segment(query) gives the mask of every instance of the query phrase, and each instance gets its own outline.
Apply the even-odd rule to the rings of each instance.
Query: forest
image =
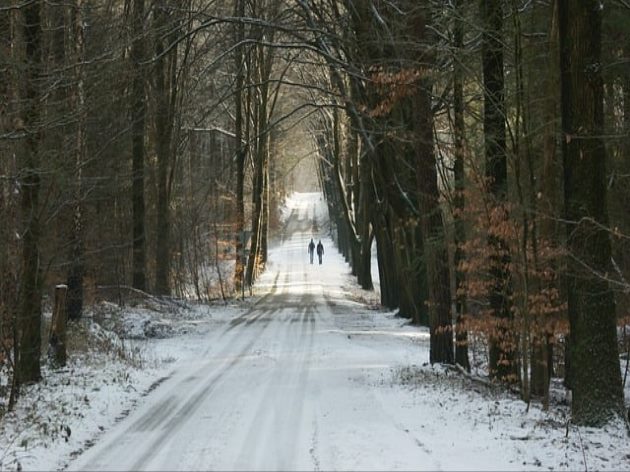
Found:
[[[20,402],[21,388],[43,380],[42,364],[66,361],[55,354],[65,341],[54,329],[80,321],[86,309],[102,298],[120,303],[135,297],[206,302],[246,297],[267,266],[269,250],[281,229],[280,208],[285,198],[306,180],[323,194],[331,222],[332,237],[362,289],[373,289],[371,254],[376,246],[381,306],[430,331],[430,364],[454,365],[461,375],[469,375],[473,356],[485,358],[487,379],[517,393],[523,401],[549,405],[552,384],[571,390],[571,421],[577,425],[600,426],[627,415],[623,391],[628,375],[630,303],[630,6],[626,0],[3,0],[0,5],[0,417]],[[46,315],[57,307],[53,326]]]

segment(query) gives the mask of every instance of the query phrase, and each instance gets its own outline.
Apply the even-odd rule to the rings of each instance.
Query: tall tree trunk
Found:
[[[357,271],[358,281],[362,289],[367,290],[372,290],[374,289],[371,271],[371,259],[372,255],[371,251],[373,238],[371,223],[375,206],[374,203],[374,195],[372,181],[370,174],[370,161],[364,154],[357,163],[359,168],[359,174],[356,178],[356,184],[359,188],[358,192],[359,196],[356,203],[358,210],[358,219],[360,243],[360,255],[361,259]]]
[[[380,304],[388,308],[393,309],[398,307],[400,298],[399,291],[400,287],[397,282],[396,269],[394,258],[394,254],[393,243],[389,229],[388,217],[386,208],[387,206],[384,202],[377,205],[381,208],[375,209],[373,226],[377,245],[377,258],[379,274],[380,294]]]
[[[252,238],[246,276],[247,284],[251,286],[261,270],[263,270],[266,259],[265,255],[268,226],[270,135],[270,123],[275,103],[272,99],[269,86],[274,60],[275,48],[269,48],[262,43],[266,41],[273,42],[274,30],[261,29],[254,32],[254,37],[260,37],[261,42],[257,44],[252,55],[255,71],[254,76],[258,83],[256,90],[257,99],[256,104],[254,133],[255,139],[255,172],[253,190]],[[259,5],[255,2],[253,6],[254,15],[259,10],[273,17],[280,3],[274,2],[267,3],[263,1]]]
[[[145,126],[146,116],[145,93],[145,67],[141,64],[145,59],[145,34],[144,27],[145,5],[144,0],[133,0],[132,27],[133,40],[131,50],[131,57],[133,73],[130,102],[131,100],[132,173],[132,215],[133,239],[132,243],[133,253],[132,283],[134,288],[141,290],[146,290],[146,247],[145,224],[145,198],[144,194],[145,180]]]
[[[555,248],[558,244],[556,229],[560,193],[559,188],[560,181],[559,174],[561,166],[556,150],[557,146],[558,116],[559,116],[558,97],[560,93],[559,86],[559,75],[557,2],[551,5],[552,11],[549,30],[548,43],[548,66],[544,71],[544,120],[545,124],[543,138],[543,169],[540,186],[542,214],[539,225],[540,239],[543,243]],[[552,371],[553,345],[548,341],[553,333],[548,333],[543,329],[543,336],[537,344],[533,346],[531,372],[531,395],[542,396],[547,400],[550,379]],[[552,281],[545,281],[547,287],[552,286]],[[557,284],[553,283],[558,290]]]
[[[416,175],[407,169],[415,169],[417,165],[417,153],[406,137],[394,143],[395,133],[388,131],[392,137],[386,139],[375,149],[373,159],[377,191],[386,204],[388,228],[393,255],[392,260],[397,285],[399,316],[411,319],[413,323],[428,326],[429,316],[426,303],[427,299],[427,270],[426,272],[420,213],[417,208],[418,200],[418,185]],[[407,117],[402,112],[403,107],[399,105],[393,110],[392,119],[400,129],[405,130],[405,126],[413,126],[413,118],[407,109]],[[378,132],[385,133],[388,128],[384,128]],[[415,132],[409,128],[408,133]]]
[[[26,139],[19,180],[21,196],[22,234],[22,277],[20,291],[20,301],[18,330],[19,357],[17,361],[18,379],[19,384],[38,381],[41,377],[40,361],[41,351],[41,324],[42,272],[40,256],[40,239],[39,202],[40,180],[39,143],[41,136],[40,92],[42,73],[42,29],[42,1],[38,0],[26,4],[23,8],[23,37],[25,42],[26,62],[26,74],[24,82],[24,107],[22,120]]]
[[[442,213],[440,207],[437,168],[433,143],[433,118],[431,109],[429,84],[419,86],[417,107],[415,107],[418,138],[418,162],[416,170],[419,190],[419,205],[422,215],[421,220],[428,295],[430,339],[430,362],[452,364],[454,360],[449,263]]]
[[[268,258],[268,243],[269,229],[270,205],[270,182],[269,178],[270,174],[269,170],[271,155],[271,134],[270,132],[265,148],[265,164],[263,172],[264,181],[263,182],[262,221],[260,257],[262,265],[266,265]]]
[[[73,60],[75,86],[71,98],[77,118],[75,134],[74,162],[73,225],[70,244],[70,265],[67,276],[67,292],[65,305],[68,319],[76,320],[81,317],[83,305],[83,281],[85,268],[84,257],[83,210],[82,198],[83,184],[83,168],[86,151],[86,115],[84,77],[85,46],[84,41],[84,5],[83,0],[75,0],[71,7],[71,16],[70,29],[73,41],[69,41],[70,48],[74,48],[70,56]]]
[[[338,245],[347,262],[351,265],[353,275],[357,276],[360,262],[360,241],[356,226],[356,214],[352,206],[353,199],[352,192],[349,188],[348,173],[349,166],[344,160],[351,161],[352,145],[348,145],[347,136],[345,132],[344,120],[341,119],[342,111],[333,109],[331,129],[333,149],[330,158],[333,165],[330,171],[330,177],[334,184],[335,200],[338,204],[336,210],[338,217],[338,228],[339,232]],[[327,143],[323,143],[324,149]]]
[[[236,72],[234,96],[235,104],[235,124],[236,170],[236,201],[235,242],[235,260],[234,283],[237,291],[242,289],[244,281],[245,259],[245,246],[247,242],[244,235],[245,225],[244,192],[245,164],[247,147],[243,143],[243,104],[244,64],[243,42],[245,38],[245,33],[243,20],[236,23],[235,41],[237,45],[235,49],[235,66]],[[236,18],[245,18],[245,0],[234,0],[234,13]]]
[[[465,205],[465,168],[464,164],[465,156],[465,132],[463,82],[462,54],[464,47],[463,9],[461,6],[462,0],[455,0],[454,5],[453,45],[454,49],[453,92],[454,134],[454,186],[455,190],[454,203],[454,236],[455,248],[454,255],[455,277],[456,336],[455,351],[455,362],[470,372],[470,365],[468,355],[468,336],[464,321],[464,316],[466,312],[466,295],[462,292],[465,281],[465,275],[460,266],[464,259],[463,246],[466,238],[463,214]]]
[[[252,193],[252,202],[253,206],[252,215],[252,234],[245,278],[247,286],[251,286],[257,277],[260,262],[261,232],[263,229],[263,203],[265,179],[265,162],[266,158],[265,153],[266,130],[267,104],[267,92],[259,90],[258,94],[259,100],[256,104],[254,131],[256,139],[254,178]],[[259,63],[257,67],[263,67]],[[266,88],[263,84],[262,88]]]
[[[262,225],[264,176],[264,167],[263,156],[258,155],[255,167],[254,185],[252,191],[253,206],[252,215],[252,231],[249,255],[245,277],[245,284],[251,287],[257,276],[258,266],[260,262],[260,249]]]
[[[393,243],[395,271],[399,288],[398,297],[399,316],[411,319],[412,323],[424,326],[429,326],[429,314],[426,302],[428,295],[427,276],[423,234],[419,219],[405,214],[405,218],[401,218],[392,211],[392,216],[389,220]]]
[[[598,426],[623,412],[623,397],[616,330],[615,303],[613,293],[605,277],[610,271],[611,243],[606,228],[608,224],[605,176],[606,150],[602,139],[603,127],[603,90],[601,58],[601,33],[602,11],[597,0],[558,0],[561,73],[562,148],[564,167],[564,194],[567,225],[567,247],[569,254],[567,281],[570,332],[572,403],[572,419],[576,424]]]
[[[410,100],[412,108],[410,113],[416,138],[415,146],[417,155],[416,170],[416,182],[418,190],[418,207],[420,211],[427,285],[430,337],[430,363],[454,364],[454,358],[451,301],[450,276],[447,244],[440,201],[437,166],[433,137],[434,123],[431,99],[432,83],[430,79],[421,79],[415,83],[415,96]],[[415,36],[419,42],[433,43],[433,38],[427,27],[430,22],[430,8],[417,8],[413,21]],[[426,51],[420,50],[419,59],[421,63],[431,63]]]
[[[156,41],[155,52],[156,56],[155,69],[156,114],[155,118],[156,132],[157,184],[158,196],[157,207],[155,267],[155,292],[159,295],[170,295],[170,269],[171,265],[170,236],[169,185],[168,178],[172,153],[173,119],[171,102],[175,99],[174,94],[177,84],[171,82],[172,75],[177,55],[177,45],[170,45],[170,51],[166,52],[165,43],[169,37],[172,43],[174,33],[167,34],[167,30],[171,30],[176,26],[167,22],[173,14],[169,14],[170,5],[168,0],[161,0],[155,4]]]
[[[5,358],[13,357],[14,361],[19,359],[18,324],[20,298],[18,274],[20,270],[19,237],[13,229],[19,227],[19,200],[22,195],[16,195],[15,184],[4,178],[0,185],[0,213],[3,223],[0,227],[0,347]],[[23,60],[16,47],[22,23],[20,12],[15,10],[8,10],[0,13],[3,28],[1,33],[2,43],[0,51],[16,65]],[[6,98],[6,116],[18,116],[20,109],[20,84],[18,68],[12,67],[4,74],[5,80],[0,86],[0,91]],[[7,410],[12,412],[19,393],[19,372],[14,363],[10,380],[6,378],[10,388]],[[0,171],[6,175],[17,174],[17,160],[3,159],[0,163]],[[13,129],[9,120],[0,118],[0,132],[9,132]],[[18,155],[21,150],[22,142],[16,142],[12,147]],[[16,2],[10,2],[13,6]]]
[[[490,206],[493,212],[497,212],[499,222],[508,219],[506,204],[507,198],[507,167],[505,125],[506,111],[504,95],[503,52],[502,32],[503,28],[503,14],[501,2],[490,0],[481,0],[482,40],[482,60],[484,91],[484,135],[486,176],[491,199]],[[515,343],[509,325],[511,318],[510,294],[511,290],[509,269],[510,255],[506,242],[501,235],[491,232],[489,242],[492,254],[490,258],[490,270],[493,281],[490,296],[490,305],[497,327],[495,331],[496,335],[491,336],[489,350],[489,371],[491,377],[507,380],[514,380],[516,372],[514,358]]]

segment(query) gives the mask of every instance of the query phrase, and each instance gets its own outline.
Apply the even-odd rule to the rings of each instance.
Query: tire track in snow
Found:
[[[299,357],[293,357],[293,365],[287,370],[291,384],[294,385],[291,395],[286,403],[286,408],[277,411],[276,420],[276,429],[281,432],[280,439],[276,441],[276,445],[301,444],[299,435],[303,431],[301,427],[306,409],[305,400],[309,398],[307,392],[311,366],[310,362],[314,340],[313,335],[313,326],[310,321],[314,316],[315,308],[312,295],[307,292],[300,298],[304,308],[300,316],[301,322],[295,329],[299,333],[293,338]],[[295,458],[298,452],[297,447],[289,448],[284,447],[280,450],[276,450],[277,470],[295,470]]]
[[[257,407],[250,421],[249,430],[243,441],[238,459],[234,467],[238,470],[247,469],[264,458],[261,456],[269,446],[270,442],[278,437],[275,433],[279,431],[277,416],[282,408],[278,394],[281,393],[279,386],[286,384],[290,368],[285,361],[277,364],[266,380],[264,391],[259,397]],[[269,311],[276,312],[274,325],[275,329],[271,330],[276,340],[281,339],[280,350],[286,350],[295,349],[299,343],[294,329],[296,317],[291,310],[291,306],[296,306],[292,299],[294,296],[286,292],[275,296],[273,303],[273,308]],[[289,277],[288,272],[285,278],[288,283]]]
[[[301,425],[304,420],[305,411],[309,405],[305,405],[305,400],[309,398],[307,394],[309,381],[314,341],[314,337],[315,307],[312,296],[308,293],[302,298],[306,302],[302,318],[301,329],[300,333],[301,355],[296,364],[296,374],[295,381],[297,387],[294,392],[288,410],[287,423],[283,430],[285,434],[284,444],[290,444],[292,439],[296,437],[300,431],[302,431]],[[293,461],[297,452],[294,448],[290,453],[281,456],[284,460],[279,463],[280,468],[286,470],[295,469]]]
[[[159,401],[138,419],[134,421],[121,433],[112,438],[109,442],[110,447],[124,447],[130,439],[139,434],[150,436],[135,451],[140,454],[132,466],[126,466],[125,469],[136,470],[146,467],[157,451],[169,438],[173,437],[204,399],[212,393],[225,377],[245,356],[251,350],[267,327],[267,323],[261,323],[253,329],[240,329],[232,332],[229,340],[223,344],[223,349],[212,356],[219,359],[225,358],[221,363],[216,374],[210,375],[207,380],[198,387],[192,389],[192,393],[185,398],[183,404],[178,405],[181,401],[176,394],[182,391],[191,391],[190,384],[191,378],[207,378],[208,363],[204,363],[194,372],[189,372],[179,380],[172,375],[161,388],[168,388],[167,392],[174,393]],[[254,317],[247,317],[259,309],[278,289],[279,272],[277,273],[270,291],[245,313],[238,317],[244,320],[260,318],[265,313],[256,313]],[[97,468],[102,466],[101,461],[109,452],[108,447],[104,447],[83,468]],[[236,355],[228,356],[235,351],[233,340],[238,343],[242,339],[249,339],[238,351]],[[150,432],[160,431],[159,435],[151,437]],[[234,326],[225,330],[222,334],[227,334]],[[204,354],[204,358],[212,348],[208,347]],[[169,381],[178,380],[175,384],[169,385]],[[157,394],[161,389],[155,388]]]
[[[263,392],[256,397],[257,404],[252,413],[247,433],[240,439],[241,443],[240,452],[232,466],[236,470],[259,468],[269,468],[277,470],[294,470],[296,466],[295,459],[301,445],[300,436],[305,416],[305,401],[307,397],[308,380],[314,335],[316,305],[312,294],[308,292],[298,295],[287,291],[274,297],[272,302],[277,312],[273,322],[274,329],[270,330],[276,340],[280,340],[279,350],[284,353],[266,379]],[[310,443],[305,442],[304,456],[308,458]]]
[[[136,462],[131,466],[131,470],[139,470],[170,437],[174,436],[190,417],[194,410],[198,408],[203,399],[209,397],[228,373],[239,363],[243,360],[245,356],[260,339],[261,334],[268,328],[269,323],[260,323],[257,330],[251,336],[249,342],[226,364],[219,367],[219,372],[211,377],[196,393],[189,397],[181,407],[173,414],[167,415],[171,412],[160,412],[161,417],[155,427],[163,423],[161,427],[163,432],[153,440]],[[243,315],[238,318],[244,321],[228,328],[226,332],[245,322],[249,326],[262,318],[269,310],[262,307],[278,290],[277,281],[280,273],[277,273],[271,290]],[[224,355],[233,351],[233,346],[228,342],[220,353]],[[242,329],[235,333],[233,337],[239,338],[239,333],[244,331],[247,335],[249,330]],[[285,285],[288,280],[289,275],[285,274]],[[247,317],[258,310],[253,317]],[[208,367],[204,366],[199,370],[204,370]]]
[[[435,459],[434,453],[414,434],[407,428],[401,423],[394,422],[394,426],[401,431],[405,433],[412,439],[416,446],[420,448],[424,454],[431,458],[432,462],[432,469],[437,471],[441,471],[442,467],[439,461]]]
[[[267,377],[262,392],[258,397],[257,405],[253,415],[248,421],[249,425],[248,431],[241,445],[241,451],[234,465],[235,470],[245,470],[255,468],[264,459],[263,454],[268,450],[270,442],[277,438],[277,430],[273,427],[274,416],[279,405],[278,402],[283,399],[278,398],[278,386],[285,382],[286,374],[286,365],[282,363],[274,368]],[[288,319],[283,322],[279,320],[275,322],[273,332],[276,339],[281,336],[281,346],[286,346],[291,337],[291,331],[292,323]]]
[[[271,289],[249,309],[246,312],[231,320],[228,327],[226,328],[225,333],[244,323],[248,323],[250,324],[260,318],[261,314],[255,315],[253,317],[249,316],[257,311],[261,311],[261,306],[277,293],[278,289],[278,280],[281,272],[276,272]],[[284,284],[286,285],[288,278],[288,273],[285,277]]]

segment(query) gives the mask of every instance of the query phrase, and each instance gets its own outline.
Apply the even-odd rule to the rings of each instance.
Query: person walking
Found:
[[[322,263],[322,259],[324,252],[324,248],[322,243],[320,239],[317,245],[317,253],[320,266]]]
[[[308,252],[310,256],[310,264],[314,264],[313,263],[315,248],[315,244],[312,238],[308,246]]]

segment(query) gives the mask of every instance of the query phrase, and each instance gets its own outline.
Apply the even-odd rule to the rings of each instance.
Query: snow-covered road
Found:
[[[297,204],[288,218],[282,243],[271,254],[269,267],[256,287],[265,294],[249,309],[206,338],[207,348],[202,356],[178,369],[151,394],[145,404],[101,438],[98,443],[70,466],[76,470],[146,470],[235,469],[239,470],[356,469],[422,468],[434,470],[440,466],[429,452],[420,447],[409,434],[387,415],[379,398],[366,389],[361,379],[368,369],[381,370],[391,364],[387,353],[352,341],[362,331],[350,329],[345,320],[357,304],[349,301],[341,290],[342,274],[335,273],[342,265],[329,239],[320,234],[316,206]],[[307,246],[311,237],[320,238],[327,249],[323,265],[308,263]],[[402,457],[395,452],[402,449],[409,451]],[[400,359],[401,352],[390,352],[391,356]]]
[[[240,310],[213,308],[211,328],[204,334],[197,333],[156,343],[157,355],[169,357],[169,347],[187,352],[170,375],[137,404],[132,413],[95,439],[96,443],[69,464],[70,470],[582,470],[628,470],[630,461],[624,424],[597,430],[567,428],[568,408],[557,401],[548,413],[534,403],[529,406],[500,388],[490,387],[440,366],[428,366],[428,330],[406,325],[405,321],[356,301],[369,296],[355,287],[346,265],[325,235],[327,223],[324,204],[319,194],[295,194],[287,203],[283,235],[270,254],[269,266],[257,283],[250,307]],[[308,263],[307,245],[310,238],[321,239],[326,249],[323,265]]]

